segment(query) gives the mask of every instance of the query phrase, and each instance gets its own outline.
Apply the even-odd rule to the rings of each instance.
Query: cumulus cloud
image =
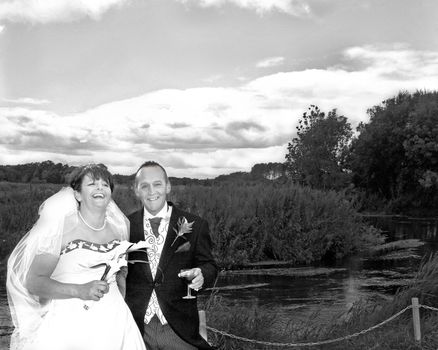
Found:
[[[0,144],[4,145],[6,149],[21,150],[32,150],[32,152],[55,153],[66,155],[82,155],[80,156],[92,155],[91,150],[98,151],[105,150],[106,147],[100,142],[95,140],[89,141],[85,141],[76,137],[62,137],[46,131],[26,131],[21,134],[18,134],[12,137],[7,137],[0,142]]]
[[[0,145],[8,150],[26,150],[30,152],[36,152],[57,153],[69,155],[76,154],[89,155],[94,152],[109,151],[116,151],[121,145],[114,146],[111,142],[111,138],[113,129],[101,127],[92,121],[87,121],[82,117],[76,118],[76,116],[60,116],[52,112],[41,110],[33,110],[22,107],[16,107],[14,108],[0,108],[0,122],[3,126],[0,132]]]
[[[277,11],[295,16],[308,16],[311,12],[310,6],[303,0],[176,0],[185,4],[194,4],[203,7],[219,7],[230,4],[245,9],[253,10],[261,15],[273,11]]]
[[[181,122],[183,123],[172,123],[168,124],[169,127],[175,129],[185,128],[190,127],[190,124],[185,123]]]
[[[284,61],[284,57],[270,57],[256,63],[256,67],[261,68],[267,68],[281,65]]]
[[[50,104],[50,101],[43,99],[38,99],[30,98],[24,97],[26,98],[10,99],[3,99],[4,102],[11,104],[17,104],[24,105],[22,104],[29,105],[38,105],[36,106]]]
[[[361,121],[368,121],[366,110],[403,90],[414,91],[419,89],[436,90],[438,86],[438,52],[418,52],[403,46],[390,47],[364,46],[345,49],[342,66],[284,72],[264,76],[236,87],[176,89],[164,89],[133,98],[106,104],[74,115],[58,115],[46,110],[29,108],[24,105],[0,108],[0,158],[3,164],[11,157],[20,162],[31,154],[35,154],[34,161],[46,154],[45,158],[65,162],[84,163],[90,161],[105,162],[113,172],[132,174],[144,160],[154,159],[168,166],[170,176],[211,177],[236,171],[248,171],[257,162],[283,162],[287,144],[295,135],[297,122],[310,104],[316,104],[325,112],[335,108],[355,126]],[[64,154],[64,160],[60,160],[60,153]]]
[[[113,7],[123,5],[128,0],[95,0],[91,1],[83,0],[78,0],[74,1],[68,0],[3,0],[0,4],[0,21],[41,23],[58,22],[70,22],[84,17],[88,17],[95,20],[99,19],[101,15]]]
[[[364,70],[383,77],[397,81],[415,81],[419,78],[424,80],[429,73],[434,80],[437,70],[438,52],[426,51],[412,51],[408,46],[401,44],[395,44],[391,46],[374,46],[370,45],[361,47],[355,47],[347,49],[344,53],[346,58],[351,61],[358,61],[366,64]]]

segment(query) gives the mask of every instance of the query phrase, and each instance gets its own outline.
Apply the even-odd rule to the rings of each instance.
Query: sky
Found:
[[[240,171],[249,171],[255,163],[284,162],[288,143],[296,136],[297,122],[312,103],[326,113],[335,108],[356,128],[359,122],[369,122],[367,110],[402,91],[438,90],[438,0],[75,0],[0,0],[0,166],[49,160],[75,166],[92,162],[106,164],[112,173],[130,175],[146,160],[155,160],[167,168],[169,176],[199,178],[209,178]]]

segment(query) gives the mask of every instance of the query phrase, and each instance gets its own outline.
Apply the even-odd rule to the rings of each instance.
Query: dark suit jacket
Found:
[[[209,345],[199,334],[199,321],[197,305],[197,299],[181,299],[187,292],[187,284],[177,275],[181,269],[198,267],[202,270],[204,281],[203,289],[213,284],[218,272],[218,268],[211,253],[212,244],[207,222],[199,217],[172,206],[172,213],[167,234],[156,275],[153,280],[149,265],[141,263],[128,264],[128,275],[126,281],[126,301],[142,334],[144,330],[144,317],[153,289],[155,289],[160,307],[168,323],[179,336],[187,342],[201,349],[212,349]],[[143,208],[129,216],[130,224],[130,241],[134,243],[144,239],[143,216],[144,210]],[[185,217],[189,223],[194,222],[191,232],[183,234],[186,239],[179,237],[171,247],[176,235],[173,228],[177,228],[177,222],[180,217]],[[146,254],[139,252],[134,252],[129,254],[129,260],[136,259],[147,260]],[[190,241],[190,249],[176,252],[177,248]]]

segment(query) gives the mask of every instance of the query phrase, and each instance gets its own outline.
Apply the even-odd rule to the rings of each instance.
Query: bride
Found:
[[[44,202],[40,207],[39,218],[34,226],[22,239],[12,253],[8,261],[7,289],[10,308],[15,330],[11,338],[11,350],[79,350],[83,349],[104,350],[145,350],[144,342],[122,295],[124,291],[124,278],[116,278],[116,274],[126,262],[124,254],[128,248],[128,234],[129,230],[126,218],[112,200],[113,181],[111,175],[104,166],[94,164],[78,168],[68,188],[64,188]]]

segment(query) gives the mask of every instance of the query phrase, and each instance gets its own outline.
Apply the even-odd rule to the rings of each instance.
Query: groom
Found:
[[[164,168],[156,162],[148,161],[141,165],[135,176],[135,194],[142,202],[143,208],[129,216],[130,224],[130,241],[134,243],[144,239],[154,245],[147,253],[137,252],[129,254],[129,260],[148,260],[147,264],[139,263],[129,264],[126,282],[126,301],[142,334],[148,350],[169,349],[181,350],[198,349],[211,349],[210,345],[199,335],[199,320],[196,299],[182,299],[188,293],[184,275],[193,278],[189,284],[194,295],[198,290],[212,285],[217,275],[218,268],[211,253],[211,241],[207,222],[199,217],[180,210],[171,203],[166,201],[166,197],[170,193],[171,185]],[[181,273],[180,269],[191,269]]]

